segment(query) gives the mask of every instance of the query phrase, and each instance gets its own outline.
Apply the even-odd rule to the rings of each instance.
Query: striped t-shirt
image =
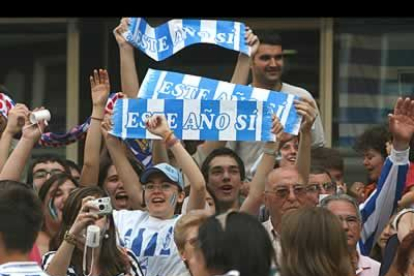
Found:
[[[135,255],[132,251],[128,249],[124,249],[127,254],[130,264],[131,268],[129,272],[129,276],[143,276],[139,263]],[[42,268],[46,270],[50,263],[56,253],[56,251],[49,251],[43,255],[42,264]],[[77,275],[73,266],[69,266],[67,272],[67,276],[84,276],[82,275]],[[124,275],[123,272],[122,274],[114,275],[115,276],[119,276]],[[33,276],[35,275],[31,275],[29,276]]]

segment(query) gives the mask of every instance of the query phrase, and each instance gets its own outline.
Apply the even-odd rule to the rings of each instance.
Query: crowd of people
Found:
[[[113,124],[108,99],[112,99],[108,70],[95,69],[90,76],[92,108],[84,149],[83,165],[52,154],[43,155],[30,162],[31,151],[38,143],[47,125],[43,120],[33,125],[29,120],[29,114],[45,108],[31,110],[23,103],[17,103],[0,114],[0,217],[3,222],[0,227],[0,275],[103,276],[212,276],[216,275],[265,276],[377,276],[414,276],[414,164],[414,99],[396,98],[393,112],[388,115],[388,125],[369,128],[357,138],[354,149],[362,155],[369,179],[345,184],[344,161],[339,151],[326,147],[320,114],[315,100],[307,90],[282,81],[284,62],[282,42],[279,35],[271,31],[254,32],[247,27],[245,39],[251,50],[251,57],[240,53],[231,82],[295,95],[300,98],[294,101],[294,107],[302,119],[298,136],[287,134],[278,118],[274,114],[270,131],[275,135],[276,141],[267,142],[201,141],[195,151],[190,151],[187,142],[178,140],[163,114],[152,115],[146,122],[146,130],[162,139],[151,141],[152,165],[147,166],[135,157],[127,143],[111,134]],[[113,32],[120,49],[121,91],[116,98],[136,98],[140,85],[136,68],[135,49],[122,35],[128,28],[128,19],[124,17]],[[12,150],[12,139],[19,137],[17,144]]]

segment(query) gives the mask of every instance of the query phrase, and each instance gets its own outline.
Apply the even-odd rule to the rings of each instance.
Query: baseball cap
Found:
[[[149,168],[144,171],[140,178],[140,182],[144,185],[148,182],[150,177],[155,173],[160,173],[164,174],[167,178],[182,189],[184,189],[184,182],[182,173],[176,168],[172,166],[167,163],[160,163]]]

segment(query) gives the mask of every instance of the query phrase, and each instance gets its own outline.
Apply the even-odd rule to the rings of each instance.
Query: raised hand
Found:
[[[291,139],[292,135],[288,134],[283,132],[284,128],[276,114],[273,114],[272,117],[272,127],[271,131],[276,137],[276,141],[280,142],[284,143],[283,142]]]
[[[109,133],[112,129],[113,123],[111,119],[112,115],[112,111],[109,111],[111,112],[105,114],[103,118],[103,120],[101,124],[101,132],[105,140],[110,139],[111,137],[117,138],[110,134]]]
[[[294,104],[298,114],[302,115],[303,117],[301,125],[301,131],[311,131],[312,126],[318,115],[315,102],[308,98],[304,97],[299,100],[294,100]]]
[[[94,197],[92,196],[88,196],[82,199],[82,205],[76,218],[69,231],[70,234],[78,238],[77,240],[81,240],[85,238],[79,236],[81,235],[81,234],[86,227],[94,223],[99,217],[96,213],[92,212],[91,213],[91,209],[98,211],[98,209],[92,205],[90,201],[94,199]]]
[[[120,142],[118,143],[122,143],[122,141],[115,136],[109,134],[109,131],[113,129],[112,128],[114,124],[112,120],[113,110],[107,110],[104,116],[103,115],[103,120],[101,124],[101,132],[105,140],[115,140]],[[118,100],[121,99],[126,98],[124,94],[122,92],[118,92]]]
[[[93,73],[93,76],[90,76],[91,91],[91,95],[93,104],[93,106],[100,107],[105,107],[108,97],[110,91],[110,87],[109,78],[107,70],[103,69],[99,69],[99,71],[95,69]]]
[[[162,114],[155,114],[151,117],[150,117],[146,123],[147,128],[152,134],[160,136],[164,138],[169,135],[171,131],[167,121],[164,115]]]
[[[20,132],[25,124],[26,118],[28,118],[30,112],[26,105],[18,103],[9,111],[7,124],[5,130],[5,132],[10,133],[8,134],[14,135]]]
[[[126,40],[123,36],[122,33],[126,32],[128,29],[129,19],[127,18],[122,18],[120,23],[113,31],[113,33],[118,44],[120,48],[129,48],[133,49],[133,46],[129,43]]]
[[[256,54],[260,44],[260,42],[257,36],[253,32],[250,28],[251,27],[246,26],[245,38],[246,42],[251,48],[251,56],[253,56]]]
[[[41,135],[44,131],[47,124],[48,123],[44,120],[39,122],[35,124],[33,124],[30,122],[28,117],[24,118],[26,119],[25,125],[22,130],[23,135],[22,136],[23,138],[28,139],[34,142],[36,142],[40,139]],[[35,108],[32,112],[40,111],[46,109],[43,107],[39,108]]]
[[[409,98],[402,99],[400,96],[397,101],[394,107],[394,113],[389,115],[389,127],[390,131],[393,135],[393,145],[396,150],[405,150],[408,146],[411,138],[414,132],[414,101]]]

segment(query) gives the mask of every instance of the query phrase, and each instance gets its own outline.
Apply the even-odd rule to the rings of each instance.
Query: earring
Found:
[[[109,238],[109,234],[105,233],[107,234],[104,234],[104,239],[108,239]]]

